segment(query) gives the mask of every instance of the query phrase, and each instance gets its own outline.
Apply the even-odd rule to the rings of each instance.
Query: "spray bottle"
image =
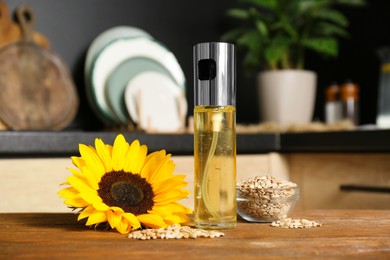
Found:
[[[211,43],[200,43],[194,46],[194,102],[195,106],[194,113],[194,164],[195,168],[194,193],[195,201],[194,220],[196,227],[213,229],[224,228],[232,228],[236,226],[236,133],[235,129],[236,119],[235,99],[236,95],[235,64],[235,54],[234,45],[227,43],[209,42]]]

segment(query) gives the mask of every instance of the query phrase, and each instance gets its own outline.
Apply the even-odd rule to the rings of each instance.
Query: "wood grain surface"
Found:
[[[130,239],[126,236],[112,231],[96,230],[85,226],[82,222],[76,222],[76,216],[72,214],[50,213],[0,214],[0,259],[30,258],[37,259],[41,258],[50,259],[96,259],[125,257],[124,259],[263,259],[289,259],[293,258],[306,259],[320,258],[333,259],[363,258],[378,259],[390,259],[390,210],[344,210],[322,211],[297,211],[293,217],[314,220],[323,223],[322,227],[307,229],[284,229],[270,226],[269,223],[255,223],[239,222],[237,228],[223,231],[226,235],[221,238],[207,238],[172,240],[152,240],[142,241]]]
[[[1,92],[0,99],[0,117],[3,123],[11,129],[18,130],[59,130],[64,128],[70,124],[76,115],[78,106],[78,96],[75,85],[66,65],[58,55],[37,45],[33,40],[33,34],[35,21],[33,13],[31,9],[25,5],[21,5],[16,9],[17,16],[22,29],[23,36],[21,41],[6,45],[0,51],[0,88]]]
[[[11,19],[11,15],[8,7],[6,3],[0,0],[0,47],[2,47],[13,42],[21,40],[22,36],[22,32],[20,26]],[[36,44],[43,48],[48,49],[50,48],[50,43],[46,36],[36,32],[33,32],[33,39]]]

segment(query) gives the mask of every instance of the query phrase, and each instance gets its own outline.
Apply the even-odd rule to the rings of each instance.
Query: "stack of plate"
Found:
[[[88,50],[86,59],[85,68],[86,89],[89,102],[98,116],[109,126],[128,126],[135,123],[138,128],[148,131],[165,132],[177,132],[183,128],[187,111],[187,102],[185,96],[185,78],[182,70],[174,55],[164,46],[143,30],[133,27],[122,26],[109,29],[98,36],[93,42]]]

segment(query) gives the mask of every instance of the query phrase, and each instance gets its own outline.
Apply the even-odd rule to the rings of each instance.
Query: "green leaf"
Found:
[[[241,48],[245,48],[247,51],[247,53],[244,59],[244,62],[247,67],[252,68],[256,66],[260,63],[261,55],[261,49],[264,43],[263,39],[260,35],[257,30],[250,30],[241,35],[237,41],[237,45]]]
[[[364,6],[366,5],[366,1],[364,0],[335,0],[336,4],[342,5],[355,6]]]
[[[233,8],[228,10],[227,13],[228,16],[233,17],[238,19],[247,20],[250,16],[248,11],[243,9]]]
[[[253,4],[259,7],[266,8],[272,10],[277,10],[277,9],[279,5],[278,0],[241,0],[240,2]]]
[[[332,6],[332,5],[335,0],[293,0],[288,2],[290,6],[288,16],[293,17],[293,16],[297,18],[302,17],[300,16],[310,17],[314,14],[318,12],[322,12],[322,10],[324,10]]]
[[[344,29],[343,28],[332,23],[325,22],[321,22],[317,24],[313,29],[314,34],[326,36],[338,36],[343,37],[345,38],[349,36],[349,33]]]
[[[236,0],[244,5],[236,9],[230,9],[227,15],[246,21],[244,26],[248,27],[230,31],[223,36],[223,40],[232,40],[236,42],[238,48],[246,50],[244,60],[246,65],[252,67],[257,66],[260,62],[269,67],[275,68],[294,67],[303,67],[303,61],[306,50],[311,50],[321,54],[334,57],[338,55],[338,38],[348,36],[347,27],[349,23],[348,19],[336,6],[362,6],[367,2],[364,0]]]
[[[224,41],[231,41],[236,42],[240,35],[241,35],[248,30],[245,28],[238,28],[227,32],[221,36],[221,40]]]
[[[308,1],[302,0],[304,1],[298,1],[296,4],[296,11],[298,15],[303,14],[307,12],[311,9],[312,9],[318,5],[317,1]]]
[[[302,42],[303,46],[314,51],[319,53],[322,54],[335,57],[338,55],[338,44],[336,39],[334,38],[328,37],[326,38],[312,38],[304,39]]]
[[[266,37],[264,38],[268,38],[268,30],[267,26],[263,21],[259,20],[258,19],[255,23],[255,25],[261,36]]]
[[[247,52],[251,54],[249,55],[257,55],[260,48],[260,46],[262,43],[262,39],[259,34],[256,30],[251,30],[246,32],[239,37],[236,42],[239,47],[247,49]]]
[[[296,28],[293,25],[288,19],[287,17],[282,17],[280,24],[284,31],[295,41],[298,37],[298,32]]]
[[[271,41],[269,45],[265,50],[265,54],[264,52],[265,59],[268,64],[274,64],[280,62],[285,56],[288,52],[289,49],[292,42],[291,41],[288,37],[280,36]]]
[[[313,14],[313,17],[319,19],[324,19],[330,21],[343,27],[349,26],[348,25],[348,19],[340,12],[336,10],[324,9]]]

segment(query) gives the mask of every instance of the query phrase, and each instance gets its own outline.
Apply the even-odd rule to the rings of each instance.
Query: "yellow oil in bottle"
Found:
[[[196,226],[202,228],[232,228],[236,226],[236,134],[235,130],[236,114],[236,110],[234,106],[227,106],[223,107],[213,106],[197,106],[194,110],[194,149],[195,171],[194,190],[195,204],[194,221]]]

